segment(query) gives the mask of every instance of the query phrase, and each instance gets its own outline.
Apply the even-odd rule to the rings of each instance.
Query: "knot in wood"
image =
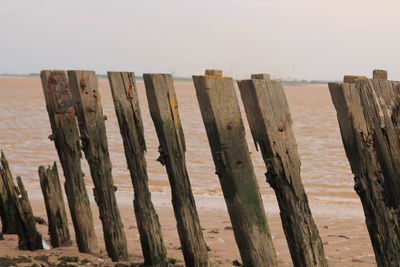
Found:
[[[278,131],[281,132],[285,131],[285,126],[280,126],[279,128],[278,126]]]
[[[84,149],[88,148],[89,142],[89,138],[87,134],[85,133],[83,133],[80,137],[82,150],[86,150]]]
[[[55,137],[53,134],[51,134],[47,137],[52,141],[54,141]]]
[[[376,178],[376,186],[382,190],[382,192],[385,186],[385,180],[383,175],[381,174],[383,173],[379,173]]]
[[[97,192],[95,188],[92,188],[93,192],[94,199],[97,204],[99,204],[98,201],[99,198],[98,197]],[[101,213],[100,216],[101,218]]]
[[[216,156],[216,160],[224,166],[226,166],[225,157],[223,151],[216,151],[215,154]]]
[[[58,79],[57,78],[56,76],[52,75],[49,77],[49,82],[52,84],[57,84]]]
[[[274,189],[276,189],[277,185],[276,182],[275,182],[278,177],[278,176],[273,165],[273,161],[271,160],[266,160],[267,170],[267,171],[265,174],[267,183]]]
[[[86,110],[89,112],[95,112],[96,111],[95,108],[88,106],[87,105]]]
[[[354,180],[355,184],[354,185],[354,189],[359,196],[363,195],[365,193],[365,189],[362,183],[361,177],[357,175],[355,177],[354,175]]]
[[[227,128],[229,130],[231,130],[233,128],[233,124],[232,123],[228,123]]]
[[[368,133],[370,134],[364,135],[364,140],[367,146],[369,146],[373,145],[374,141],[373,142],[373,137],[372,133]]]
[[[127,98],[128,100],[132,100],[133,98],[133,88],[134,84],[130,79],[129,82],[129,86],[127,91],[126,92]]]
[[[82,80],[81,78],[79,84],[82,91],[84,91],[86,89],[87,85],[86,81],[84,81],[86,80],[82,78]]]
[[[108,119],[106,115],[103,115],[103,119],[106,120]]]
[[[158,151],[160,155],[156,160],[156,161],[160,162],[163,166],[167,163],[166,162],[168,154],[163,150],[161,146],[159,146]]]

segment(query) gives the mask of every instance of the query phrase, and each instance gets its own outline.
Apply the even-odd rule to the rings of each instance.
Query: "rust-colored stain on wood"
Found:
[[[75,111],[72,96],[68,82],[66,79],[61,79],[56,75],[52,74],[49,79],[50,83],[49,92],[52,103],[54,107],[55,113],[60,114],[64,114],[69,113],[73,116],[75,116]]]

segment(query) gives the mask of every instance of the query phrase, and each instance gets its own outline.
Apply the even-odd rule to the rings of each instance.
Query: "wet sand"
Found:
[[[353,189],[353,180],[343,149],[334,109],[330,100],[328,89],[326,85],[285,86],[286,92],[294,123],[294,129],[302,161],[302,176],[304,185],[309,198],[312,211],[323,241],[330,266],[376,266],[368,235],[360,202]],[[54,145],[47,137],[51,133],[39,78],[7,77],[0,77],[0,149],[3,149],[9,161],[14,176],[20,175],[25,183],[31,198],[35,215],[46,218],[37,172],[38,165],[46,165],[58,159]],[[240,260],[232,231],[224,228],[230,224],[213,163],[193,86],[191,82],[175,82],[181,118],[187,143],[187,165],[207,244],[210,248],[210,258],[215,265],[224,266],[231,266],[233,260]],[[109,118],[106,122],[109,145],[115,183],[118,187],[117,196],[129,244],[129,250],[133,263],[142,261],[138,232],[136,228],[132,204],[133,196],[131,183],[124,156],[122,143],[107,80],[100,79],[99,83],[105,115]],[[143,83],[138,81],[139,98],[144,124],[148,151],[147,156],[149,177],[153,200],[158,211],[169,256],[179,260],[183,260],[170,201],[169,183],[164,169],[156,160],[158,143],[153,124],[148,111]],[[281,224],[274,194],[265,181],[265,167],[260,154],[254,147],[245,119],[247,138],[255,170],[260,186],[279,261],[282,266],[291,265],[291,261]],[[6,255],[29,255],[33,253],[16,250],[17,242],[16,236],[6,236],[6,241],[0,241],[0,257]],[[37,252],[33,255],[53,253],[75,255],[77,251],[76,247]],[[97,207],[93,206],[99,241],[103,239]],[[87,164],[83,164],[88,192],[91,192],[92,184]],[[41,233],[47,238],[47,227],[40,226]],[[104,245],[100,242],[104,251],[96,257],[105,258]]]

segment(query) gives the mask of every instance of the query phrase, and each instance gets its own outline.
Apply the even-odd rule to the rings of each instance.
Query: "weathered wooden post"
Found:
[[[157,214],[151,200],[151,194],[148,185],[147,167],[145,158],[146,146],[136,84],[134,73],[130,72],[108,72],[108,76],[112,93],[115,109],[119,124],[120,132],[123,139],[125,155],[132,182],[134,189],[134,209],[140,237],[145,266],[167,266],[168,262],[167,255],[163,240],[161,228]]]
[[[98,82],[95,72],[91,71],[76,71],[70,70],[68,74],[70,84],[73,98],[75,100],[76,110],[82,142],[82,148],[89,164],[90,170],[94,185],[94,196],[99,209],[108,256],[114,261],[122,261],[128,259],[126,237],[124,231],[122,222],[115,195],[115,189],[112,176],[112,167],[109,155],[103,111],[100,99],[100,94],[98,90]]]
[[[338,120],[345,149],[354,177],[355,184],[354,188],[361,200],[366,218],[366,222],[378,266],[398,266],[400,259],[400,230],[399,211],[400,201],[398,197],[400,184],[400,165],[399,120],[398,111],[400,106],[399,104],[400,82],[381,80],[358,79],[351,83],[330,83],[329,87],[332,99],[337,112]]]
[[[27,194],[20,177],[16,177],[18,187],[15,186],[11,172],[7,161],[2,151],[1,150],[0,167],[0,173],[3,180],[4,187],[8,193],[9,201],[9,205],[15,209],[15,220],[18,237],[19,249],[24,250],[34,250],[43,249],[42,238],[40,234],[37,230],[34,218]]]
[[[98,252],[97,240],[94,228],[94,224],[88,195],[83,177],[83,173],[81,167],[81,154],[78,127],[76,121],[74,103],[66,72],[64,71],[56,71],[42,70],[41,77],[44,94],[52,132],[49,138],[54,141],[63,171],[65,178],[65,189],[75,233],[76,241],[80,252],[87,253],[94,253]]]
[[[1,171],[2,167],[0,165],[0,212],[2,224],[2,233],[7,234],[18,234],[17,223],[17,214],[16,216],[17,209],[14,202],[11,198],[11,194],[7,190],[5,185],[3,181],[9,178],[2,175],[11,175],[8,173]],[[3,154],[2,150],[1,152],[2,156]]]
[[[159,150],[160,154],[158,160],[161,164],[166,166],[172,193],[172,201],[177,223],[178,232],[185,261],[186,266],[209,266],[207,247],[203,235],[186,167],[185,156],[186,147],[182,128],[178,111],[178,106],[171,74],[143,74],[147,95],[152,119],[154,123],[160,144]]]
[[[379,70],[375,69],[377,70],[373,70],[373,79],[386,80],[388,80],[388,74],[386,70]]]
[[[253,138],[256,146],[260,148],[267,170],[266,176],[268,182],[275,191],[280,209],[282,223],[294,266],[328,266],[321,239],[310,210],[307,197],[301,180],[300,171],[301,163],[294,134],[292,130],[292,121],[282,82],[271,80],[268,74],[255,74],[248,80],[238,81],[239,87]]]
[[[235,237],[244,266],[277,266],[276,256],[271,237],[264,208],[245,137],[245,131],[234,86],[234,80],[229,77],[222,77],[222,71],[207,70],[205,76],[193,76],[196,92],[213,157],[216,168],[216,173],[219,177],[232,224]]]
[[[72,243],[68,227],[68,223],[65,208],[62,191],[59,179],[56,162],[55,161],[52,167],[45,168],[44,166],[40,166],[38,170],[39,175],[40,179],[40,183],[44,198],[47,214],[51,244],[53,248],[64,246],[68,246],[72,245]]]

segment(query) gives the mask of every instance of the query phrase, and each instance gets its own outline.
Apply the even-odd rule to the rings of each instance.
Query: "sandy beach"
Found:
[[[294,129],[302,162],[302,178],[309,200],[311,209],[319,230],[330,266],[376,266],[375,260],[368,234],[360,201],[353,189],[353,178],[344,152],[334,109],[330,99],[327,85],[315,85],[305,84],[285,87],[286,92],[294,123]],[[39,77],[0,77],[0,147],[7,157],[14,176],[21,176],[28,191],[35,216],[40,216],[47,220],[37,172],[38,166],[50,164],[58,159],[54,145],[47,137],[51,132]],[[213,162],[195,94],[192,82],[176,82],[175,86],[179,105],[179,109],[187,145],[187,166],[205,238],[210,250],[209,254],[213,266],[231,266],[234,261],[241,261],[231,228],[230,222]],[[100,78],[99,83],[104,111],[108,118],[106,124],[114,181],[118,187],[117,198],[128,242],[131,263],[140,263],[143,259],[132,205],[133,197],[132,186],[123,151],[122,142],[107,80]],[[169,185],[165,170],[155,159],[158,157],[158,141],[148,110],[143,81],[138,81],[139,99],[143,118],[147,148],[147,159],[150,188],[152,192],[152,198],[160,219],[165,243],[169,257],[176,259],[176,265],[184,265],[172,209]],[[260,153],[255,149],[243,110],[242,114],[246,127],[246,136],[263,199],[280,266],[292,266],[291,259],[283,232],[275,196],[273,191],[265,181],[265,167]],[[92,209],[101,252],[97,255],[87,255],[78,253],[77,246],[32,252],[17,250],[17,236],[7,235],[4,241],[0,241],[0,257],[11,257],[26,256],[32,259],[40,255],[79,256],[101,266],[113,265],[106,255],[97,208],[92,198]],[[85,179],[90,195],[93,186],[87,164],[83,159]],[[39,225],[39,229],[48,244],[47,226]],[[73,227],[69,216],[70,230],[73,238]],[[60,178],[64,180],[59,164]]]

